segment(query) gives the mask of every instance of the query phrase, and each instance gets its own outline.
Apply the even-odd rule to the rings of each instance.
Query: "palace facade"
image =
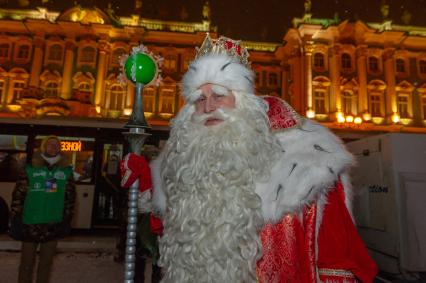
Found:
[[[294,28],[289,29],[284,37],[285,44],[274,53],[280,60],[282,68],[282,90],[284,97],[301,113],[324,124],[340,133],[344,130],[352,133],[354,138],[363,133],[380,132],[413,132],[426,133],[426,27],[422,27],[395,25],[389,20],[379,23],[365,23],[361,21],[339,21],[335,19],[314,19],[308,13],[302,19],[294,18]]]
[[[36,10],[0,10],[0,118],[20,118],[43,119],[55,116],[74,118],[96,118],[117,120],[125,120],[131,114],[135,87],[130,83],[122,84],[118,78],[121,72],[120,57],[131,52],[132,47],[144,44],[150,51],[163,57],[162,78],[160,84],[145,87],[143,97],[145,115],[152,126],[167,126],[169,121],[177,112],[183,103],[180,97],[178,84],[189,63],[194,57],[196,47],[201,45],[206,33],[210,32],[213,37],[217,36],[207,14],[201,22],[188,23],[182,22],[173,22],[145,19],[136,16],[113,18],[105,12],[96,8],[83,8],[78,6],[61,13],[53,12],[40,8]],[[281,66],[274,53],[279,44],[256,42],[244,42],[250,51],[253,69],[260,75],[257,81],[259,93],[265,94],[282,95],[281,84]]]

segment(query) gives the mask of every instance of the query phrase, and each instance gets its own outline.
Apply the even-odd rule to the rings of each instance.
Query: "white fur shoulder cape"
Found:
[[[281,219],[283,215],[290,213],[298,213],[306,205],[321,199],[329,189],[334,187],[335,182],[340,178],[345,188],[346,198],[346,204],[350,211],[350,185],[346,172],[353,163],[353,157],[345,148],[340,139],[330,132],[327,128],[312,120],[301,118],[297,127],[285,129],[275,132],[282,148],[281,156],[271,171],[271,176],[268,182],[256,184],[256,193],[261,197],[263,214],[266,221],[276,222]]]
[[[265,222],[278,222],[286,213],[299,213],[304,206],[318,200],[323,200],[328,190],[334,187],[335,182],[340,178],[343,183],[346,194],[346,205],[351,212],[350,201],[351,196],[349,180],[347,176],[347,170],[353,163],[353,157],[345,148],[341,141],[325,127],[312,120],[301,118],[297,127],[282,129],[274,133],[280,142],[282,149],[281,156],[272,169],[270,179],[266,182],[256,184],[256,192],[262,200],[262,209]],[[166,211],[166,198],[161,180],[160,167],[164,157],[161,153],[158,158],[151,163],[154,185],[153,203],[155,211],[161,215]]]

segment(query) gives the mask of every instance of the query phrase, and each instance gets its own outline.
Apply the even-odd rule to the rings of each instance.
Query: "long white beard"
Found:
[[[167,199],[167,211],[163,218],[164,234],[160,241],[160,265],[164,267],[163,282],[256,282],[256,262],[261,258],[261,243],[258,235],[263,223],[260,198],[255,192],[255,182],[269,177],[269,172],[280,147],[270,132],[269,125],[264,112],[253,110],[241,110],[235,109],[229,119],[216,126],[207,127],[194,122],[188,117],[175,123],[166,149],[164,161],[162,165],[162,177],[165,182]]]

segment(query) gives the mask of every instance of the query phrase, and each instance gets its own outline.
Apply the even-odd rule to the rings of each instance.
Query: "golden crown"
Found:
[[[196,48],[196,59],[206,55],[215,54],[225,54],[239,60],[239,62],[249,67],[249,62],[248,60],[249,54],[246,48],[242,46],[239,40],[233,40],[227,37],[221,36],[217,39],[212,39],[208,32],[200,48]]]

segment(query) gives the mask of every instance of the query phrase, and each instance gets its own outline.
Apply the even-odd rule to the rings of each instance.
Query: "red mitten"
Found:
[[[160,218],[159,218],[155,216],[151,213],[150,220],[151,230],[153,233],[161,236],[163,233],[163,226]]]
[[[128,153],[125,157],[121,162],[120,166],[121,176],[122,174],[121,186],[125,188],[129,188],[136,180],[138,178],[142,171],[143,163],[145,162],[146,163],[145,159],[141,156],[137,155],[133,153]]]

